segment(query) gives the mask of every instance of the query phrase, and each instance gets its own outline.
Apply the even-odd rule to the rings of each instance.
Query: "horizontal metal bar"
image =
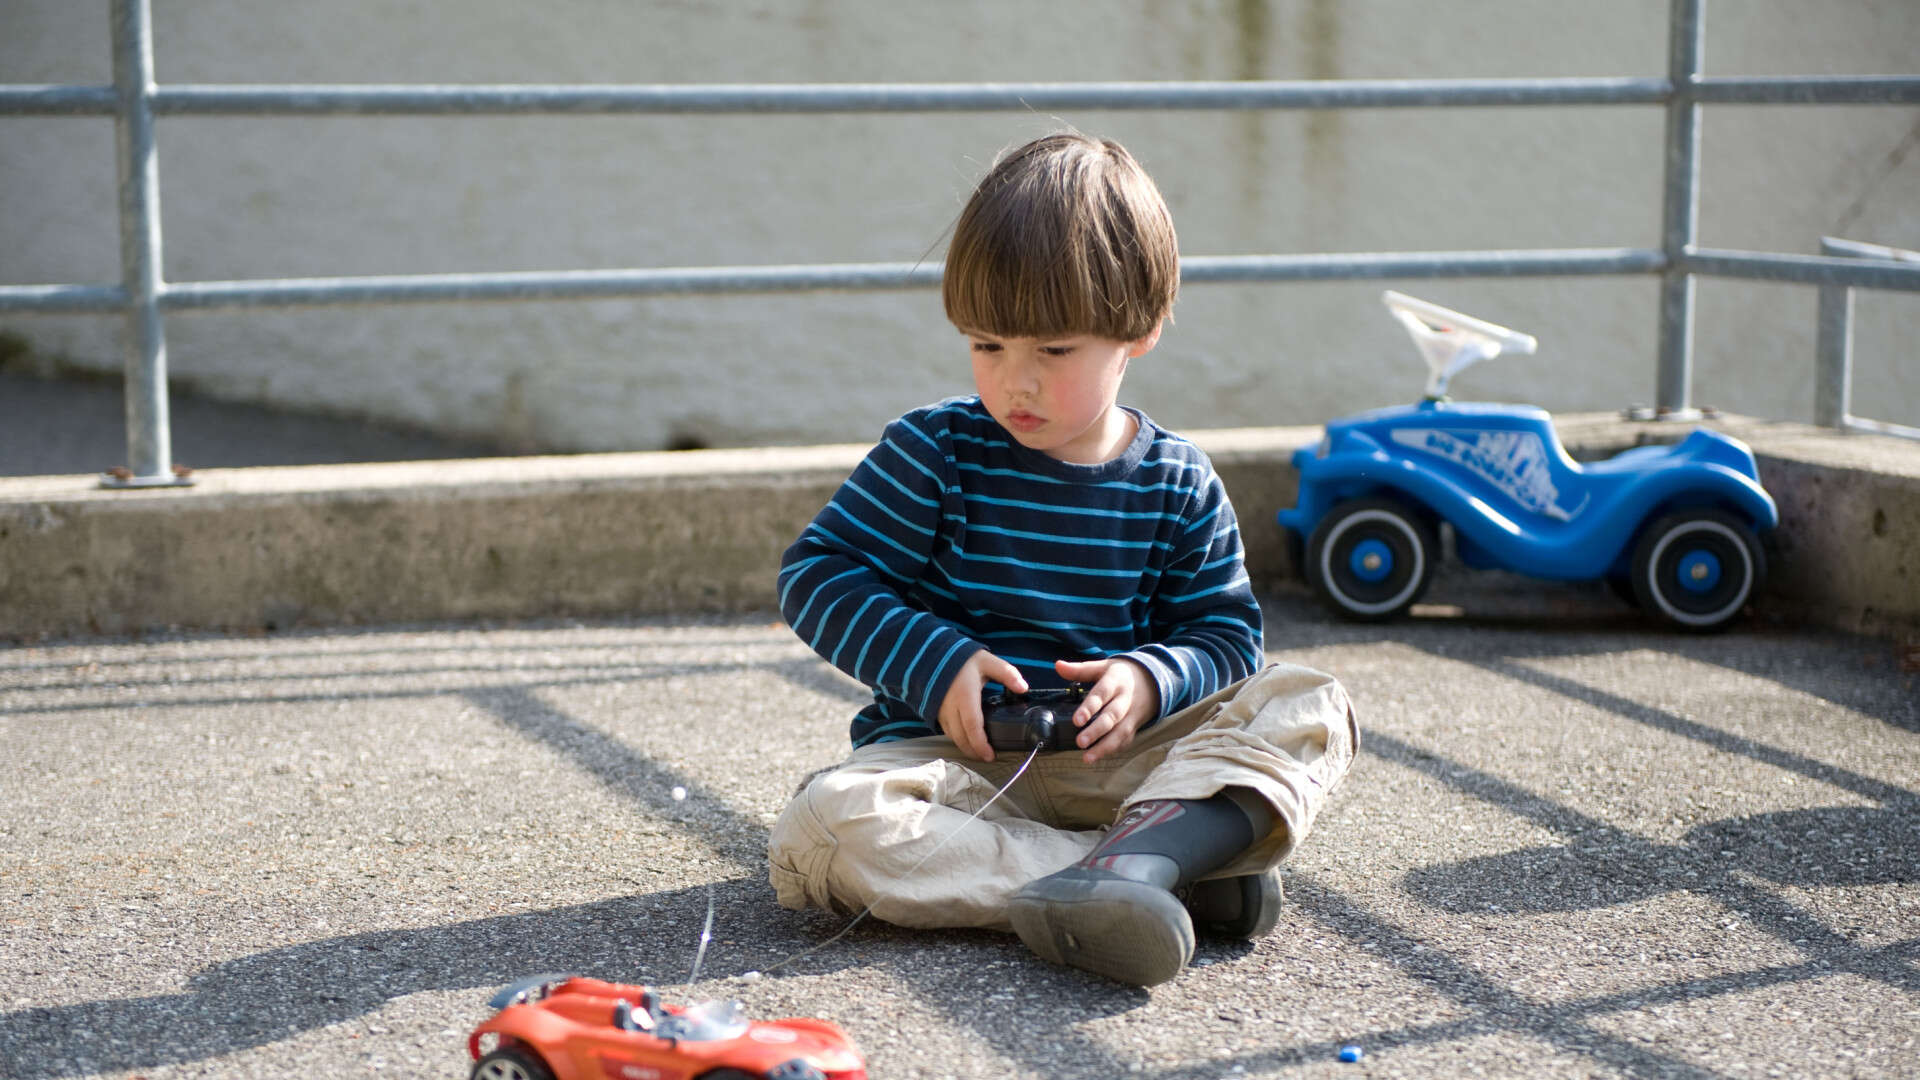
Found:
[[[1683,253],[1679,268],[1690,273],[1761,280],[1912,291],[1920,289],[1920,264],[1863,258],[1813,256],[1698,248],[1690,247]]]
[[[924,287],[939,284],[942,267],[924,262],[820,265],[406,275],[185,283],[170,284],[160,299],[165,310],[338,304],[575,299],[669,295],[845,290],[865,291]]]
[[[1117,109],[1283,109],[1559,105],[1660,104],[1672,97],[1673,83],[1659,77],[1594,78],[1156,82],[987,84],[434,85],[248,85],[186,84],[157,87],[151,96],[155,113],[175,115],[281,114],[752,113],[997,111],[1042,108]],[[1761,104],[1920,104],[1920,77],[1895,75],[1853,76],[1701,77],[1683,85],[1684,96],[1698,102]],[[111,86],[5,85],[0,86],[0,114],[111,115],[116,101]]]
[[[1920,76],[1903,75],[1853,76],[1698,77],[1683,87],[1685,96],[1702,103],[1782,104],[1920,104]]]
[[[1403,278],[1488,277],[1624,274],[1656,272],[1665,268],[1666,260],[1660,250],[1612,248],[1389,253],[1324,254],[1191,257],[1182,259],[1182,283],[1206,283]]]
[[[780,113],[988,111],[1043,109],[1225,109],[1613,104],[1661,102],[1672,89],[1666,80],[1649,78],[1570,78],[1562,79],[1420,80],[1347,80],[1240,82],[1158,82],[987,84],[787,84],[583,86],[231,86],[185,85],[158,89],[155,110],[164,114],[300,113]]]
[[[123,287],[106,285],[53,284],[43,285],[0,286],[0,312],[71,313],[112,313],[125,311],[129,303],[129,295]]]
[[[1920,262],[1920,251],[1892,247],[1883,245],[1831,237],[1822,237],[1822,254],[1913,262]]]
[[[378,276],[169,283],[158,295],[165,310],[344,304],[575,299],[669,295],[882,290],[929,287],[939,284],[942,268],[927,262]],[[1197,256],[1182,259],[1182,281],[1191,284],[1363,279],[1607,275],[1662,272],[1668,264],[1656,249],[1600,248],[1437,252]],[[1920,264],[1690,248],[1681,268],[1690,273],[1792,282],[1906,290],[1920,289]],[[0,311],[78,312],[123,310],[128,298],[121,288],[95,285],[0,286]]]
[[[1850,416],[1844,419],[1842,426],[1848,431],[1860,433],[1877,434],[1915,440],[1920,440],[1920,428],[1893,423],[1871,420]]]
[[[114,114],[118,95],[113,86],[48,85],[0,84],[0,115],[93,115],[110,116]]]
[[[428,302],[551,300],[672,295],[822,291],[873,291],[937,286],[942,278],[942,266],[923,262],[770,266],[372,276],[170,283],[161,288],[157,300],[162,310]],[[1182,260],[1182,281],[1189,284],[1361,279],[1602,275],[1656,272],[1665,267],[1664,255],[1652,249],[1610,248],[1394,253],[1361,253],[1190,257]],[[96,285],[0,286],[0,311],[105,312],[124,310],[129,300],[124,288]]]
[[[185,84],[157,87],[151,96],[155,113],[175,115],[281,114],[759,113],[996,111],[1044,108],[1115,109],[1283,109],[1563,105],[1660,104],[1671,98],[1674,84],[1662,77],[1597,77],[1589,78],[954,84],[366,85],[255,85]],[[1858,76],[1701,77],[1684,84],[1683,96],[1698,102],[1760,104],[1920,104],[1920,76]],[[100,86],[0,85],[0,115],[111,115],[116,102],[113,88]]]
[[[920,263],[860,264],[399,276],[179,284],[170,286],[160,300],[165,309],[436,301],[577,299],[605,297],[803,291],[866,291],[938,286],[943,273],[940,265]],[[1658,251],[1627,249],[1195,257],[1182,260],[1182,281],[1196,283],[1373,278],[1601,274],[1658,271],[1666,262]]]
[[[998,111],[1040,109],[1249,109],[1549,105],[1652,104],[1666,100],[1672,85],[1662,78],[1594,78],[947,84],[383,85],[242,85],[186,84],[156,87],[151,99],[155,113],[171,115],[282,114],[767,113]],[[0,114],[111,114],[115,102],[111,87],[0,86]]]

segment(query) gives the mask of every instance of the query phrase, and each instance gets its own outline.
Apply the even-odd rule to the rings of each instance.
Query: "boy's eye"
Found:
[[[1063,357],[1071,355],[1074,351],[1074,346],[1045,346],[1040,350],[1043,355],[1051,357]]]
[[[973,350],[977,352],[987,352],[989,353],[1001,351],[1001,347],[998,343],[977,341],[972,343]]]

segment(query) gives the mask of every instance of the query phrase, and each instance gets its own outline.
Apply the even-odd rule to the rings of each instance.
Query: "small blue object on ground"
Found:
[[[1348,1063],[1354,1063],[1360,1061],[1364,1055],[1364,1051],[1360,1046],[1351,1044],[1342,1047],[1339,1052],[1338,1057],[1341,1062]]]

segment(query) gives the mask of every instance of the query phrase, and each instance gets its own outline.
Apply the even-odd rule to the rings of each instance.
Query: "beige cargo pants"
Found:
[[[1040,754],[1014,785],[973,822],[967,823],[1016,772],[1028,755],[999,751],[991,764],[964,757],[953,741],[943,736],[879,743],[855,749],[846,762],[811,779],[776,820],[769,841],[770,877],[781,905],[795,909],[811,906],[852,914],[870,905],[875,917],[901,926],[1012,928],[1005,913],[1010,896],[1028,882],[1064,868],[1088,854],[1127,804],[1154,799],[1202,799],[1231,786],[1251,788],[1272,804],[1278,823],[1239,858],[1210,877],[1255,874],[1281,863],[1305,836],[1328,794],[1352,763],[1359,735],[1345,690],[1329,675],[1303,667],[1277,664],[1151,726],[1124,751],[1087,766],[1076,751]]]

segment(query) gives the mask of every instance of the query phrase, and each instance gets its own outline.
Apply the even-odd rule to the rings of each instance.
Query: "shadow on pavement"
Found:
[[[1660,845],[1621,835],[1522,850],[1410,871],[1405,880],[1410,894],[1435,908],[1458,913],[1478,913],[1493,904],[1503,910],[1535,913],[1577,911],[1640,902],[1672,891],[1683,881],[1688,890],[1728,900],[1748,898],[1752,891],[1738,876],[1750,874],[1775,884],[1809,888],[1920,884],[1920,855],[1906,845],[1916,817],[1914,806],[1884,808],[1828,807],[1724,819],[1691,830],[1679,845]],[[1814,928],[1797,918],[1793,927],[1778,928],[1792,940]],[[1511,882],[1526,880],[1527,890],[1515,890]],[[1920,989],[1920,972],[1906,980]]]
[[[419,929],[372,932],[308,942],[236,958],[192,975],[184,992],[0,1013],[0,1048],[10,1079],[31,1080],[181,1064],[261,1046],[377,1011],[394,999],[421,992],[469,989],[489,991],[528,974],[557,971],[671,987],[685,979],[708,905],[717,905],[716,944],[702,969],[712,980],[763,968],[776,978],[801,953],[806,961],[787,974],[812,974],[881,965],[955,1023],[971,1026],[995,1049],[1015,1057],[1038,1034],[1075,1049],[1079,1060],[1125,1067],[1105,1049],[1069,1029],[1077,1020],[1140,1007],[1148,994],[1064,969],[1043,975],[1066,985],[1073,1005],[1034,1017],[1005,1002],[982,1005],[1005,961],[1045,969],[1006,935],[975,931],[915,932],[868,920],[829,949],[810,951],[846,927],[845,917],[777,908],[761,875],[694,887]],[[726,859],[752,864],[763,860],[767,830],[685,776],[631,749],[616,738],[545,704],[526,686],[467,689],[461,695],[522,736],[558,752],[583,774],[659,819],[677,822]],[[797,674],[796,682],[846,695],[847,687],[816,673]],[[902,955],[931,951],[940,954],[935,963],[901,963]],[[1219,959],[1251,950],[1245,945],[1217,952]],[[665,794],[677,785],[688,792],[683,801]]]
[[[180,1064],[280,1041],[292,1032],[320,1028],[376,1011],[395,998],[425,991],[469,989],[490,991],[525,975],[548,971],[570,971],[665,985],[684,977],[696,944],[685,928],[701,924],[709,897],[706,887],[696,887],[537,912],[528,912],[422,929],[385,931],[326,939],[240,957],[194,974],[183,993],[101,1001],[53,1008],[36,1008],[0,1015],[0,1048],[6,1048],[7,1076],[24,1080]],[[781,939],[767,891],[753,878],[719,882],[714,889],[730,914],[796,949],[805,945],[801,938]]]
[[[1315,603],[1303,586],[1267,597],[1267,648],[1274,650],[1343,643],[1399,642],[1445,657],[1473,657],[1480,666],[1551,689],[1573,692],[1574,684],[1537,673],[1514,661],[1650,650],[1669,651],[1815,697],[1907,731],[1920,732],[1920,671],[1890,681],[1888,674],[1906,670],[1913,646],[1879,638],[1823,630],[1810,639],[1795,635],[1796,649],[1775,648],[1794,628],[1767,621],[1765,611],[1717,635],[1686,634],[1652,622],[1593,583],[1530,582],[1528,595],[1514,595],[1505,583],[1468,584],[1473,575],[1461,575],[1447,595],[1448,603],[1393,623],[1359,624],[1336,619]],[[1890,682],[1899,682],[1899,691],[1890,693]]]
[[[872,921],[795,966],[799,976],[880,967],[917,1001],[1011,1061],[1029,1061],[1037,1039],[1071,1057],[1082,1075],[1136,1075],[1179,1080],[1325,1063],[1352,1039],[1380,1048],[1456,1042],[1494,1033],[1518,1033],[1633,1076],[1709,1077],[1717,1074],[1595,1023],[1656,1004],[1821,980],[1840,971],[1920,994],[1920,939],[1865,947],[1767,887],[1910,886],[1920,881],[1920,848],[1913,837],[1920,795],[1785,747],[1759,742],[1524,664],[1524,659],[1658,648],[1642,628],[1623,633],[1612,615],[1574,612],[1545,629],[1450,618],[1442,635],[1421,622],[1369,628],[1299,617],[1290,609],[1269,622],[1271,649],[1386,641],[1476,667],[1517,685],[1574,699],[1705,746],[1834,785],[1874,803],[1727,817],[1697,826],[1674,844],[1649,840],[1497,775],[1435,753],[1385,731],[1367,730],[1361,753],[1419,773],[1461,798],[1497,806],[1567,839],[1566,843],[1418,867],[1398,878],[1397,890],[1433,910],[1476,915],[1495,907],[1509,917],[1596,909],[1650,899],[1681,887],[1704,895],[1796,950],[1795,962],[1550,1001],[1528,994],[1306,873],[1289,875],[1290,919],[1312,919],[1459,1007],[1457,1017],[1398,1027],[1390,1025],[1136,1072],[1122,1052],[1075,1028],[1081,1021],[1145,1008],[1150,994],[1040,962],[1004,934],[902,930]],[[528,973],[563,970],[670,986],[685,976],[710,899],[722,913],[705,972],[714,978],[777,966],[840,932],[845,918],[779,909],[762,875],[767,828],[691,777],[541,698],[540,689],[742,667],[741,664],[618,665],[585,678],[571,670],[500,670],[518,684],[445,688],[530,742],[556,752],[578,774],[662,822],[670,822],[746,872],[716,883],[429,927],[340,936],[237,957],[192,974],[183,992],[0,1013],[0,1048],[10,1075],[27,1080],[196,1062],[365,1015],[409,993],[493,989]],[[1792,686],[1902,726],[1913,705],[1888,700],[1884,676],[1877,692],[1849,689],[1796,665],[1805,644],[1732,635],[1675,652]],[[851,709],[865,696],[818,661],[781,658],[747,663]],[[426,677],[497,669],[463,650],[442,664],[411,655],[379,676]],[[1261,947],[1205,943],[1202,962],[1244,961]],[[370,694],[316,692],[284,701],[337,701]],[[1852,640],[1820,638],[1812,647],[1846,654]],[[206,694],[205,705],[244,699]]]
[[[790,913],[774,906],[763,879],[729,884],[752,899],[730,905],[735,925],[753,927],[754,949],[712,954],[708,971],[716,975],[763,969],[778,975],[790,963],[809,974],[852,967],[883,966],[922,1000],[1014,1061],[1037,1035],[1073,1049],[1074,1059],[1086,1063],[1106,1062],[1117,1075],[1125,1064],[1100,1045],[1070,1029],[1078,1020],[1136,1008],[1148,1001],[1147,991],[1041,963],[1011,936],[984,931],[912,931],[862,918],[846,939],[832,939],[851,924],[845,917]],[[769,830],[731,810],[723,801],[603,732],[546,705],[527,687],[467,691],[465,696],[511,728],[561,754],[611,792],[661,818],[695,822],[695,830],[718,854],[752,865],[763,865]],[[1009,961],[1020,966],[1024,977],[1060,983],[1059,1001],[1071,1003],[1036,1016],[993,998],[1000,969]],[[820,661],[779,666],[787,680],[861,705],[867,699]],[[822,931],[819,944],[765,941],[769,928],[806,921]],[[1251,951],[1240,943],[1209,952],[1216,961]],[[934,963],[904,962],[902,954],[938,952]],[[565,963],[532,964],[527,971],[560,970]],[[684,803],[666,794],[676,785],[686,789]],[[677,893],[675,907],[686,905],[685,893]]]

